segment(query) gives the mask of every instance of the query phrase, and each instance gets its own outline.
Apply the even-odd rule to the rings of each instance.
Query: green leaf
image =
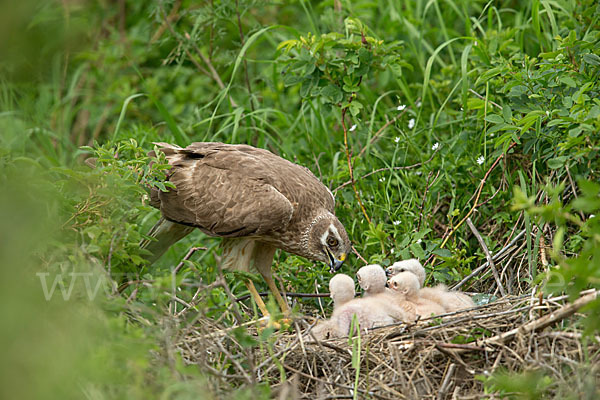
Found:
[[[363,108],[363,105],[359,102],[355,100],[348,106],[353,117],[357,116],[362,108]]]
[[[598,55],[591,53],[587,53],[589,54],[585,54],[583,57],[584,62],[588,64],[597,66],[600,65],[600,58]]]
[[[498,124],[502,124],[504,121],[503,117],[502,117],[499,115],[494,114],[490,114],[485,117],[485,120],[491,123]]]
[[[509,124],[512,123],[512,110],[509,105],[504,105],[502,110],[504,121]]]
[[[413,255],[418,259],[424,259],[426,256],[420,244],[421,243],[413,243],[410,247],[410,249]]]
[[[574,79],[568,76],[561,76],[558,80],[570,87],[574,87],[573,88],[577,86],[577,84],[574,80]]]
[[[333,103],[338,103],[342,101],[343,97],[343,93],[342,91],[337,85],[329,84],[321,89],[321,94],[322,96],[327,98],[328,99]]]
[[[553,169],[557,169],[560,168],[564,166],[565,162],[568,158],[567,156],[561,156],[548,160],[547,164],[549,168]]]

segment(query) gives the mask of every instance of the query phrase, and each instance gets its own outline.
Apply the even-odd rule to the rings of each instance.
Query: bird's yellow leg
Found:
[[[252,297],[255,301],[263,316],[268,317],[270,314],[267,309],[265,304],[260,295],[255,287],[253,282],[251,280],[247,280],[246,285]]]
[[[290,311],[287,303],[280,293],[278,289],[274,280],[271,275],[266,275],[268,276],[263,276],[268,285],[269,288],[275,297],[275,299],[279,305],[284,316],[285,317],[289,317]]]

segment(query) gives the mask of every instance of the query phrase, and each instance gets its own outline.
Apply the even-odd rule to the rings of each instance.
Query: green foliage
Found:
[[[435,261],[426,265],[430,281],[451,283],[462,279],[485,259],[479,245],[460,222],[469,214],[493,254],[503,247],[515,227],[526,230],[528,271],[523,280],[544,281],[545,291],[572,293],[599,285],[599,215],[600,46],[600,9],[594,0],[513,2],[361,1],[339,2],[183,1],[125,2],[122,9],[107,3],[26,1],[0,9],[0,34],[8,40],[0,44],[0,224],[0,261],[21,273],[2,275],[1,283],[7,323],[2,325],[2,341],[15,343],[1,370],[26,372],[20,378],[10,373],[1,385],[13,397],[39,397],[42,391],[62,397],[129,398],[212,396],[204,371],[184,365],[180,358],[167,356],[171,327],[165,327],[165,311],[181,312],[184,305],[172,301],[172,289],[183,302],[193,302],[198,282],[212,283],[217,277],[218,242],[197,233],[176,244],[152,269],[144,268],[138,244],[159,216],[148,204],[148,188],[167,189],[165,160],[149,158],[154,142],[222,141],[260,146],[311,169],[336,195],[336,213],[348,231],[355,248],[366,260],[387,265],[398,259],[413,257]],[[288,291],[311,292],[327,287],[329,275],[325,266],[279,251],[273,270]],[[42,299],[37,271],[69,288],[69,273],[89,273],[107,283],[94,301],[89,301],[83,280],[73,286],[74,300],[49,304]],[[191,309],[229,325],[236,323],[227,293],[214,286]],[[249,387],[216,387],[214,397],[269,398],[271,389],[267,383]],[[366,222],[350,185],[340,116],[353,119],[347,137],[356,186],[372,224]],[[554,390],[541,373],[533,379],[513,379],[523,387],[507,387],[532,396]],[[269,331],[256,338],[239,328],[230,334],[247,350],[270,345]],[[549,271],[539,261],[540,232],[546,225],[554,240]],[[239,275],[224,274],[235,296],[246,294]],[[591,305],[585,320],[589,331],[598,331],[598,305]],[[488,292],[494,280],[486,275],[470,283],[472,291]],[[182,264],[176,277],[171,272],[191,246],[207,246]],[[352,275],[361,262],[351,257],[341,271]],[[317,300],[300,300],[302,312],[318,309]],[[95,169],[83,165],[84,157],[97,157]],[[499,392],[512,377],[488,387]],[[36,386],[22,380],[24,375],[39,377]],[[59,387],[60,381],[90,383]],[[263,281],[256,278],[258,290],[267,290]],[[44,351],[53,347],[64,358]],[[56,369],[42,366],[56,360]]]
[[[369,77],[369,73],[373,70],[390,68],[399,75],[401,65],[410,66],[400,60],[400,42],[384,43],[385,42],[366,35],[366,27],[357,19],[348,18],[344,21],[346,36],[336,32],[322,34],[318,37],[310,33],[305,37],[283,41],[279,44],[278,49],[285,49],[285,54],[290,58],[283,58],[282,62],[288,65],[289,69],[284,82],[286,86],[301,84],[299,93],[302,98],[321,97],[325,104],[336,105],[343,110],[348,109],[354,118],[365,107],[356,99],[363,80]],[[289,57],[291,50],[295,50],[295,56]]]

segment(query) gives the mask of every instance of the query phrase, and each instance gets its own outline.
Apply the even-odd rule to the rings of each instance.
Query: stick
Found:
[[[428,160],[422,162],[407,166],[385,167],[370,172],[356,179],[355,178],[355,182],[361,180],[370,176],[376,173],[385,171],[402,170],[407,170],[416,168],[421,166],[431,161],[439,149],[438,147],[432,154]],[[352,181],[347,181],[331,191],[335,192],[344,187],[348,185],[352,184]]]
[[[481,347],[486,347],[489,345],[499,345],[513,338],[518,334],[529,334],[543,329],[572,315],[582,307],[597,299],[598,290],[594,290],[593,292],[582,296],[574,302],[566,305],[551,313],[506,332],[500,334],[483,340],[478,343]],[[470,351],[473,349],[454,349],[455,352],[465,352]]]
[[[469,227],[477,239],[485,254],[497,284],[502,297],[506,297],[506,292],[503,286],[499,275],[495,265],[492,257],[483,239],[477,229],[472,222],[470,218],[467,218],[466,222]]]
[[[526,232],[525,228],[503,248],[491,258],[494,260],[496,260],[503,256]],[[476,275],[481,271],[487,267],[489,264],[487,261],[479,267],[472,271],[473,272],[459,282],[459,283],[452,287],[452,290],[457,290],[461,287],[470,279]]]
[[[330,297],[330,293],[303,293],[285,292],[281,292],[282,296],[287,297],[310,298],[321,298]],[[238,297],[234,300],[237,302],[243,301],[250,298],[252,296],[249,294]],[[261,297],[268,296],[271,292],[258,292]]]
[[[473,207],[469,210],[467,214],[448,234],[441,244],[439,248],[443,248],[449,239],[474,211],[479,205],[478,202],[484,185],[493,169],[497,166],[500,160],[505,157],[509,150],[513,148],[517,143],[513,142],[508,148],[506,153],[501,154],[495,161],[485,174],[481,182],[477,191]]]

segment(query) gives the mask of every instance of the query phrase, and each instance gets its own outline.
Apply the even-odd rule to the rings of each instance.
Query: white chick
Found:
[[[410,272],[405,271],[397,274],[388,280],[388,285],[391,291],[395,293],[396,303],[409,312],[413,310],[415,314],[425,317],[433,315],[443,314],[445,311],[444,307],[436,302],[421,296],[421,291],[419,281],[416,275]]]
[[[330,294],[334,301],[334,310],[330,319],[319,324],[311,330],[316,339],[322,339],[348,337],[353,318],[355,315],[361,330],[388,325],[398,321],[410,322],[415,320],[415,315],[394,304],[389,294],[383,291],[372,293],[367,297],[351,299],[354,294],[354,284],[350,285],[346,278],[339,278],[330,280]],[[381,274],[361,274],[361,282],[370,288],[374,287],[371,278],[376,277],[379,281],[381,275],[386,276],[383,270],[380,266]],[[385,290],[385,280],[381,286]]]
[[[372,264],[360,268],[356,274],[358,282],[364,293],[364,297],[372,296],[372,295],[385,292],[387,279],[385,270],[379,264]]]
[[[396,262],[391,266],[386,269],[386,273],[389,277],[404,272],[409,272],[414,274],[418,279],[421,288],[420,297],[428,299],[437,303],[443,307],[446,312],[453,312],[473,307],[475,306],[473,300],[468,296],[461,292],[449,291],[445,285],[441,284],[434,287],[423,287],[426,275],[425,270],[421,263],[415,259],[411,259]]]
[[[412,273],[417,276],[420,287],[423,287],[426,276],[424,268],[420,262],[416,259],[409,259],[407,260],[397,261],[385,270],[388,278],[393,276],[399,273],[408,271]]]
[[[334,305],[334,309],[351,300],[355,297],[355,284],[353,279],[349,276],[341,273],[337,274],[330,279],[329,286],[330,295],[333,300]]]

